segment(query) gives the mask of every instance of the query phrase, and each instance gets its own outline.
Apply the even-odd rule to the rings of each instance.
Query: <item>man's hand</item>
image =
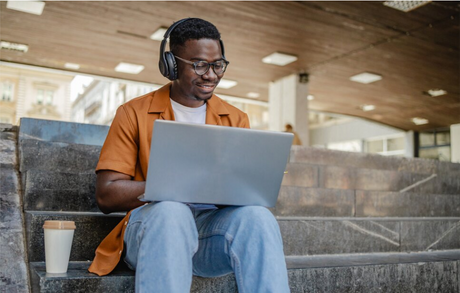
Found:
[[[96,194],[96,198],[99,209],[106,214],[113,212],[124,211],[128,211],[146,203],[139,201],[137,197],[144,193],[145,187],[145,181],[135,181],[128,175],[114,171],[102,170],[97,173]]]

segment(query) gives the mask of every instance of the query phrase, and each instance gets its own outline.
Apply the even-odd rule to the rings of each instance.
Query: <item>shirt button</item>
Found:
[[[122,250],[121,251],[120,249],[119,254],[122,254]]]
[[[128,222],[129,221],[125,221],[124,225],[126,226]]]

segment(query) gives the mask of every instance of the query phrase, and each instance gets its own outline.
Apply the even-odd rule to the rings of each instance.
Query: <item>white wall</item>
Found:
[[[403,131],[399,129],[364,120],[362,119],[350,119],[349,121],[342,123],[325,127],[310,129],[310,145],[325,145],[329,143],[338,142],[366,139],[372,137],[386,136],[394,134],[403,133]]]

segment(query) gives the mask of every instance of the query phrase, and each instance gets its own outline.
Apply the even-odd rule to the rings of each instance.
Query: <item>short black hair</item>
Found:
[[[215,26],[211,23],[205,20],[197,18],[192,18],[186,21],[185,21],[180,24],[171,32],[170,37],[170,49],[172,53],[177,52],[178,47],[184,46],[186,41],[193,39],[198,40],[203,38],[216,40],[220,40],[221,36],[219,32]]]

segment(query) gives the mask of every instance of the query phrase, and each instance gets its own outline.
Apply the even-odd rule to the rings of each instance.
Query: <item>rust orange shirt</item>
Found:
[[[130,176],[137,181],[145,181],[147,173],[153,124],[156,119],[169,120],[174,120],[174,114],[169,97],[171,82],[158,90],[134,99],[119,107],[113,121],[102,149],[96,171],[103,170],[109,170],[119,172]],[[128,222],[130,213],[128,212],[124,218],[101,243],[96,250],[96,255],[88,271],[100,275],[105,275],[111,272],[119,262],[123,249],[123,242],[125,229]],[[249,128],[248,115],[214,95],[207,101],[206,124],[221,125],[225,126]]]

